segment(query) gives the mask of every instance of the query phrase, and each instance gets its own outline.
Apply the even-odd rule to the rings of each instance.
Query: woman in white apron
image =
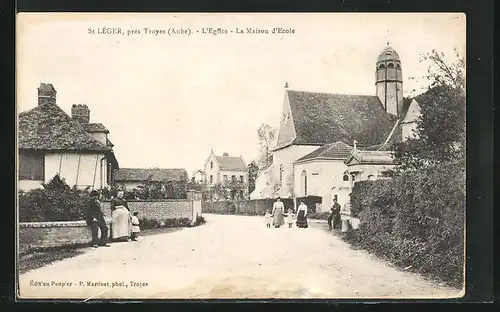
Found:
[[[127,202],[123,199],[124,191],[118,191],[117,198],[111,199],[111,212],[112,210],[111,218],[112,216],[111,230],[112,240],[129,240],[131,235],[131,217],[128,206]]]

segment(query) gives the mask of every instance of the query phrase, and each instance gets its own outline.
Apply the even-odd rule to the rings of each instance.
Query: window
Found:
[[[282,163],[280,166],[280,170],[279,175],[280,182],[282,182],[283,178],[284,167]]]
[[[240,195],[240,199],[244,199],[244,195],[243,190],[241,190],[239,191]]]
[[[352,174],[352,182],[355,182],[356,179],[354,174]]]
[[[349,181],[349,178],[347,174],[344,174],[343,177],[343,181]]]
[[[236,181],[236,177],[237,176],[233,175],[232,175],[231,179],[232,177],[232,182],[235,182]]]
[[[228,177],[229,176],[225,175],[222,177],[224,178],[224,182],[227,182],[228,181]]]
[[[213,181],[213,175],[210,175],[210,182],[212,185]]]
[[[45,158],[45,154],[33,153],[27,153],[23,152],[19,154],[19,180],[29,180],[44,181],[45,176],[44,172]]]
[[[385,65],[384,64],[380,64],[379,67],[379,69],[385,69]]]
[[[392,63],[390,63],[386,66],[389,68],[394,68],[394,64]]]
[[[401,67],[399,63],[397,65],[396,63],[396,68],[399,69],[401,69]]]
[[[302,187],[304,196],[307,196],[307,174],[305,170],[303,170],[302,173]]]
[[[240,182],[243,183],[244,183],[244,176],[242,175],[240,175]]]
[[[210,168],[213,169],[213,162],[210,162]]]

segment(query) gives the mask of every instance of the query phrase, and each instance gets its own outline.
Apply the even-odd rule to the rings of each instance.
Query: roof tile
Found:
[[[174,169],[154,168],[150,169],[128,168],[120,168],[114,172],[114,181],[147,181],[162,182],[175,181],[179,182],[188,180],[188,175],[186,169]]]
[[[343,160],[350,156],[352,149],[352,147],[342,141],[337,142],[325,145],[310,153],[297,160],[297,162],[307,160],[320,158],[333,159],[341,159]]]
[[[247,168],[244,161],[241,157],[223,156],[216,156],[216,159],[219,165],[220,169],[224,170],[245,171],[247,170]]]
[[[361,145],[367,146],[382,143],[388,136],[397,118],[386,112],[376,96],[319,93],[287,90],[297,137],[292,144],[326,144],[339,141],[350,144],[355,140]]]
[[[110,151],[111,148],[102,144],[91,136],[83,127],[79,122],[75,121],[58,106],[53,104],[42,104],[30,110],[19,113],[18,147],[24,149],[47,150],[75,150],[98,151]]]

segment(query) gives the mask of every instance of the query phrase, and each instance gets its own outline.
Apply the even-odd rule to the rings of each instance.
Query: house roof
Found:
[[[96,132],[109,133],[109,130],[101,123],[89,123],[87,124],[83,124],[83,125],[87,132],[94,133]]]
[[[120,168],[114,172],[114,181],[152,181],[157,182],[180,181],[188,181],[188,176],[186,169],[172,169],[154,168],[150,169],[128,168]]]
[[[75,121],[58,106],[54,104],[42,104],[30,110],[19,113],[18,147],[22,149],[45,150],[67,150],[90,151],[111,151],[111,147],[102,144],[91,136],[79,122]]]
[[[241,157],[225,156],[215,156],[221,170],[243,171],[246,171],[247,169],[246,165],[244,161]]]
[[[296,134],[296,138],[290,144],[319,145],[340,141],[349,144],[356,140],[360,146],[368,146],[382,143],[388,136],[397,118],[384,110],[377,96],[335,94],[298,91],[287,90]],[[277,146],[278,149],[286,146]]]
[[[392,152],[388,151],[368,151],[354,150],[349,158],[344,162],[348,165],[359,164],[385,164],[390,165],[394,164],[394,160]]]
[[[328,144],[327,144],[300,158],[295,162],[299,162],[307,160],[318,159],[341,159],[343,160],[350,156],[352,149],[352,147],[345,143],[340,141]]]

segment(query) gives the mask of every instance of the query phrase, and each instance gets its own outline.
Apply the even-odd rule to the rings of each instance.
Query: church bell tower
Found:
[[[401,61],[396,51],[388,45],[380,54],[377,59],[376,66],[376,78],[375,82],[376,88],[376,93],[380,101],[387,112],[399,118],[402,112],[403,106],[403,96],[402,73]]]

